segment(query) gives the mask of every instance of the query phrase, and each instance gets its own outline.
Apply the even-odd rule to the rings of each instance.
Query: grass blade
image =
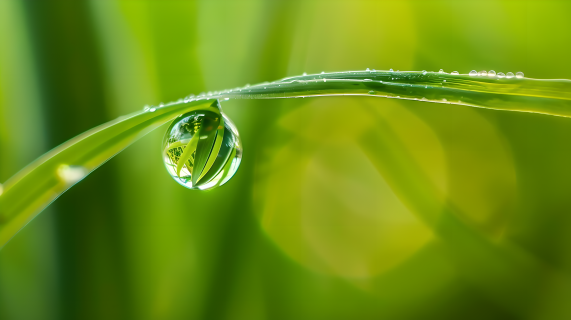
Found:
[[[219,109],[210,105],[217,100],[240,99],[267,99],[341,95],[361,95],[435,102],[510,111],[537,113],[571,118],[571,80],[542,80],[526,78],[507,78],[461,75],[433,72],[352,71],[298,76],[267,83],[219,92],[178,101],[159,108],[153,108],[154,112],[137,113],[96,127],[52,150],[7,181],[0,197],[0,247],[62,193],[135,140],[157,127],[181,114],[195,110],[212,110],[219,113]],[[208,165],[209,153],[202,151],[211,149],[219,133],[217,129],[208,131],[205,143],[196,143],[202,157],[194,161],[195,167],[200,167],[199,173]],[[196,173],[193,177],[193,185],[204,175]],[[220,128],[218,124],[212,128]]]
[[[157,109],[153,112],[139,112],[114,120],[90,130],[76,137],[48,152],[15,175],[4,184],[4,190],[0,198],[0,248],[32,219],[60,195],[91,172],[138,139],[154,129],[184,113],[206,108],[212,101],[195,101],[188,103],[173,103]]]

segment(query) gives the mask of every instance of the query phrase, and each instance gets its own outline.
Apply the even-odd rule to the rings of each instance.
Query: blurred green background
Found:
[[[0,319],[571,319],[571,119],[477,109],[468,107],[369,97],[333,97],[306,99],[229,101],[222,106],[240,131],[244,148],[243,162],[234,179],[209,193],[186,190],[170,179],[161,162],[160,146],[165,127],[138,141],[59,198],[0,251]],[[530,78],[571,78],[571,1],[214,1],[105,1],[34,1],[0,0],[0,178],[2,182],[49,149],[94,126],[150,105],[176,100],[192,93],[225,89],[306,73],[371,69],[468,71],[475,70],[522,71]],[[452,204],[465,227],[450,235],[425,224],[392,186],[400,180],[379,171],[388,150],[379,144],[385,138],[417,164],[445,203]]]

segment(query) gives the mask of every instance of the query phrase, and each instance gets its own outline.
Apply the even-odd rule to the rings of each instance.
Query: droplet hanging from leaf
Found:
[[[222,113],[219,101],[217,100],[207,108],[183,114],[174,120],[168,128],[163,141],[163,161],[170,176],[180,184],[190,189],[197,189],[204,190],[213,188],[224,184],[235,174],[241,161],[242,149],[238,131],[232,122]]]

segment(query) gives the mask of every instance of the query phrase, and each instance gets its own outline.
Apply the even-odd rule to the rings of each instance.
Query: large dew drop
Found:
[[[225,184],[236,172],[241,162],[242,148],[238,132],[233,123],[222,113],[219,102],[215,101],[210,107],[201,110],[193,111],[180,116],[174,120],[167,130],[163,143],[163,161],[170,176],[181,185],[191,189],[207,190]]]

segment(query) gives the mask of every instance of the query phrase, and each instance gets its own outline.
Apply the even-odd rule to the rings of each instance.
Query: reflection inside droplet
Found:
[[[236,172],[240,164],[242,153],[242,148],[237,128],[221,111],[217,100],[213,105],[207,108],[187,113],[174,120],[167,130],[163,143],[163,160],[168,173],[178,183],[190,189],[207,190],[225,184]]]

